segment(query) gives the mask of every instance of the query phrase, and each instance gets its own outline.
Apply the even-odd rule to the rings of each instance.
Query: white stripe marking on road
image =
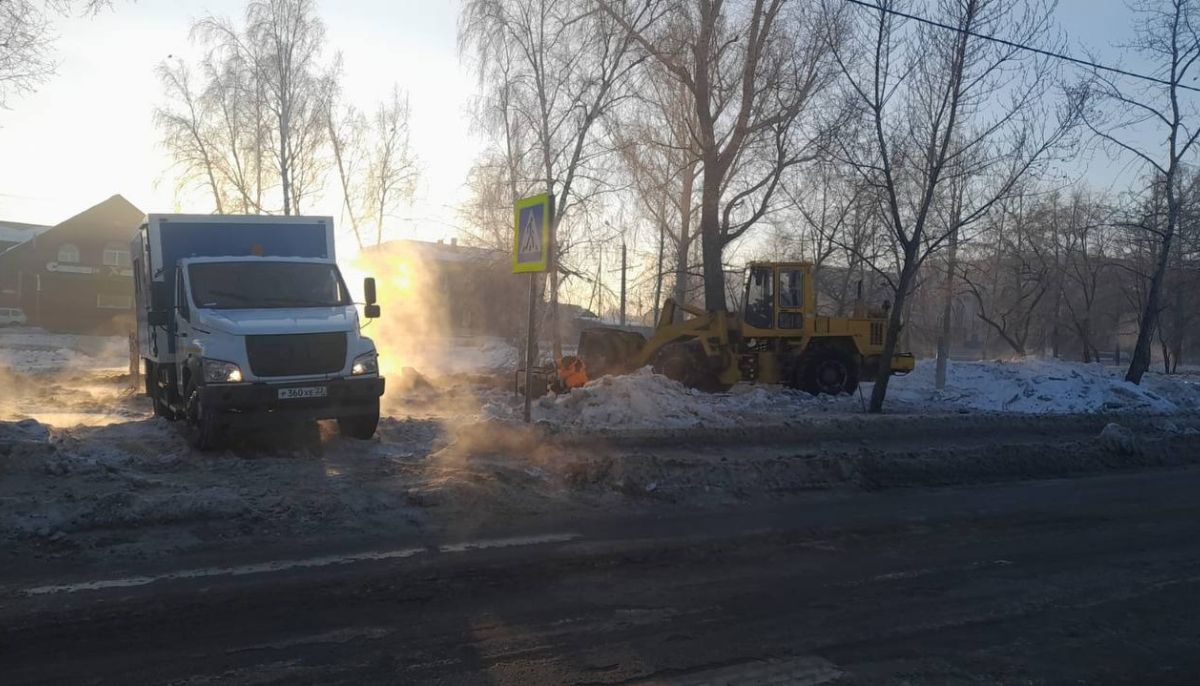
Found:
[[[272,573],[304,568],[314,568],[368,561],[377,561],[406,558],[429,552],[427,548],[414,547],[385,551],[373,551],[333,556],[325,556],[292,560],[280,560],[227,567],[211,567],[176,571],[155,575],[138,576],[26,588],[21,593],[31,596],[137,587],[163,581]],[[564,542],[580,538],[579,534],[570,533],[479,540],[438,546],[437,551],[444,553],[461,553],[477,550]]]
[[[571,533],[551,534],[495,539],[489,539],[442,545],[438,547],[439,551],[445,553],[456,553],[474,550],[564,542],[570,541],[579,538],[579,534]]]

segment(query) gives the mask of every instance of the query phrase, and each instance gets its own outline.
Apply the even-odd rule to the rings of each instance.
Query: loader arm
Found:
[[[729,384],[733,383],[738,372],[730,347],[730,315],[726,312],[713,312],[676,303],[673,299],[667,299],[663,305],[653,334],[647,339],[638,334],[621,329],[600,327],[586,330],[581,333],[578,356],[558,363],[559,378],[565,387],[572,388],[604,375],[629,373],[652,363],[659,352],[668,345],[683,340],[696,340],[702,347],[705,357],[716,360],[712,366],[720,369],[717,376],[730,378]],[[675,321],[678,310],[688,314],[691,318]]]
[[[667,299],[663,306],[654,334],[648,339],[638,354],[630,359],[626,371],[631,371],[649,364],[663,347],[680,339],[699,339],[708,357],[717,356],[728,350],[729,334],[727,324],[727,312],[712,312],[701,309],[678,304],[672,299]],[[677,309],[691,315],[691,318],[674,321]]]

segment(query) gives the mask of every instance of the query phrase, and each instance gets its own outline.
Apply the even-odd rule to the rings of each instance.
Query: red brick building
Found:
[[[130,255],[130,240],[144,218],[144,213],[119,195],[114,196],[42,232],[31,239],[0,252],[0,307],[15,307],[24,310],[29,325],[59,332],[84,333],[123,333],[133,326],[133,283]]]

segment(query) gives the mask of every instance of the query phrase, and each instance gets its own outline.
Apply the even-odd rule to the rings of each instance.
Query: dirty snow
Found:
[[[691,389],[644,368],[629,375],[601,378],[567,394],[540,398],[534,405],[533,416],[536,421],[572,428],[617,428],[644,429],[648,428],[731,427],[740,425],[784,422],[802,412],[821,412],[833,410],[853,411],[859,402],[855,397],[817,397],[789,389],[748,385],[738,385],[728,393],[712,394]],[[505,418],[506,412],[494,405],[488,408],[496,418]]]

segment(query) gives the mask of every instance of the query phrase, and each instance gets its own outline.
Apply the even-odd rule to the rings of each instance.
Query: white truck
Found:
[[[145,389],[158,416],[186,421],[193,445],[202,451],[219,447],[229,427],[335,418],[343,436],[366,440],[375,434],[385,380],[379,375],[378,354],[372,339],[362,335],[358,312],[335,261],[333,220],[328,217],[298,217],[150,214],[132,241],[139,352],[144,369]],[[364,317],[379,317],[373,278],[364,279]]]

